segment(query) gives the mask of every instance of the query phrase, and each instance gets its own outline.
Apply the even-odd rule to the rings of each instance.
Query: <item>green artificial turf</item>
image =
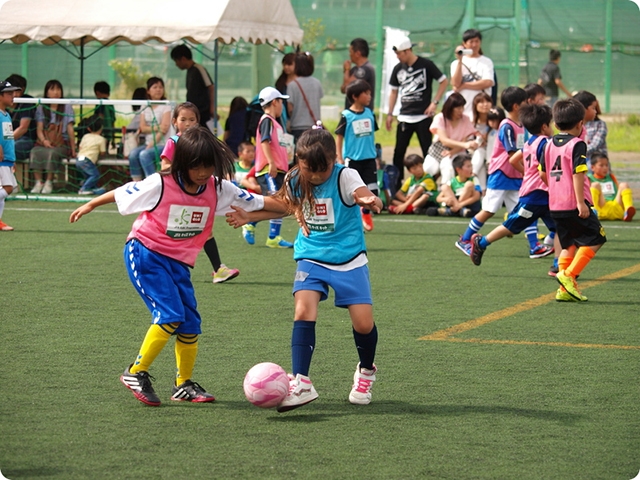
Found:
[[[581,286],[633,266],[628,275],[584,288],[589,302],[564,304],[549,301],[525,310],[521,303],[553,293],[558,285],[547,273],[551,259],[529,260],[527,242],[520,236],[490,245],[479,268],[453,246],[468,221],[416,216],[376,216],[374,231],[367,234],[375,317],[379,329],[378,376],[370,406],[353,406],[347,399],[357,359],[347,311],[333,307],[333,294],[320,308],[315,351],[310,374],[320,397],[312,404],[285,414],[255,408],[244,399],[242,377],[253,364],[271,360],[290,370],[290,340],[293,306],[291,287],[295,266],[291,251],[264,248],[268,224],[258,224],[255,246],[247,246],[239,233],[218,220],[215,231],[223,262],[242,271],[237,279],[213,286],[206,256],[202,252],[192,276],[204,322],[194,379],[218,397],[214,404],[188,404],[168,401],[175,369],[172,341],[150,369],[163,406],[155,408],[140,404],[117,378],[135,357],[151,317],[130,283],[122,261],[122,247],[134,218],[118,216],[113,206],[101,208],[71,226],[67,217],[78,204],[9,201],[2,219],[17,229],[0,235],[0,255],[3,274],[0,347],[2,396],[0,403],[0,470],[8,479],[177,479],[190,478],[413,479],[631,479],[640,470],[639,334],[638,322],[640,263],[638,222],[604,224],[609,240],[579,278]],[[502,317],[436,340],[423,339],[445,329],[504,310]],[[285,220],[282,235],[291,241],[296,231],[295,221]],[[485,234],[498,223],[497,217],[482,229]]]

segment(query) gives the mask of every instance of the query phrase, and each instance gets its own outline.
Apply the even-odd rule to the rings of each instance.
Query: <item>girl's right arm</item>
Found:
[[[69,219],[70,223],[74,223],[78,221],[81,217],[89,213],[97,207],[111,203],[115,203],[115,192],[116,191],[112,190],[91,200],[77,209],[71,214]]]

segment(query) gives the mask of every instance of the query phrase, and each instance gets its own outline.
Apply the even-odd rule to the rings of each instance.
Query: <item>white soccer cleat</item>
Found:
[[[290,375],[290,387],[287,396],[278,404],[277,409],[278,412],[286,412],[307,404],[318,398],[318,394],[312,384],[309,377],[299,374],[295,375],[297,376]]]
[[[371,401],[371,390],[373,382],[376,380],[376,375],[377,369],[374,365],[372,370],[360,368],[360,363],[358,363],[354,376],[353,385],[349,398],[350,403],[360,405],[368,405]]]

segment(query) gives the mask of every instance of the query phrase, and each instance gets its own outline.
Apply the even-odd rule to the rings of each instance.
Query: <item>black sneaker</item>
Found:
[[[172,393],[171,400],[178,401],[187,401],[199,403],[215,401],[215,397],[204,390],[198,383],[188,380],[178,386],[174,386],[172,389]]]
[[[428,207],[426,210],[426,215],[429,216],[437,216],[438,214],[438,207]]]
[[[159,406],[161,403],[152,386],[151,381],[152,378],[147,371],[143,371],[133,374],[129,370],[132,365],[121,374],[120,380],[127,388],[131,390],[134,396],[141,402],[151,406]]]
[[[483,254],[486,249],[480,246],[480,241],[483,237],[479,234],[475,234],[471,237],[471,241],[470,258],[474,265],[479,266],[481,262]]]

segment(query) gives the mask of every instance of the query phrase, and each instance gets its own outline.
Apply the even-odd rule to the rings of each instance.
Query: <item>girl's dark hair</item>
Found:
[[[44,93],[43,98],[49,98],[47,94],[50,88],[56,87],[61,90],[61,98],[64,98],[64,90],[62,85],[60,81],[55,79],[52,79],[47,82],[44,89]],[[50,110],[54,112],[56,117],[62,118],[64,117],[65,105],[61,104],[55,106],[51,105]]]
[[[458,107],[465,106],[466,102],[465,98],[458,92],[454,92],[448,97],[443,106],[442,111],[444,118],[451,121],[453,114],[453,110]]]
[[[323,129],[311,129],[304,132],[300,137],[296,145],[296,155],[298,162],[303,161],[311,172],[325,172],[334,164],[336,156],[336,143],[330,132]],[[302,206],[308,202],[309,208],[313,211],[315,203],[314,190],[314,185],[300,175],[299,166],[295,165],[286,175],[284,185],[276,195],[287,204],[289,213],[307,213],[302,211]]]
[[[482,91],[475,96],[472,102],[473,120],[474,125],[477,123],[478,119],[477,105],[483,101],[487,101],[492,104],[492,100],[491,96],[486,93],[487,92]]]
[[[489,121],[494,120],[499,122],[500,124],[506,117],[506,115],[504,109],[500,107],[495,106],[489,111],[487,117],[487,121]]]
[[[286,84],[287,76],[283,71],[280,75],[276,81],[275,86],[277,90],[284,94],[286,93]],[[282,61],[282,65],[295,65],[296,53],[288,53],[283,56]]]
[[[143,87],[139,87],[134,90],[134,91],[132,95],[132,100],[144,100],[148,99],[148,97],[147,90]],[[134,112],[140,110],[142,106],[136,105],[132,105],[132,109]]]
[[[161,78],[157,77],[150,77],[147,81],[147,90],[148,90],[154,85],[158,83],[162,84],[164,90],[165,85],[163,80]],[[164,91],[161,100],[166,100],[165,93]]]
[[[246,111],[248,104],[247,100],[243,97],[241,96],[237,96],[232,99],[232,100],[230,104],[229,115],[229,117],[236,112],[242,110]]]
[[[181,110],[188,110],[192,111],[195,115],[196,119],[199,124],[200,120],[200,113],[197,107],[193,103],[189,102],[184,102],[177,105],[174,110],[172,116],[172,120],[176,121],[179,115]]]
[[[314,58],[309,52],[297,54],[295,58],[295,75],[302,77],[306,77],[311,76],[314,72]]]
[[[234,161],[234,155],[226,144],[216,138],[208,128],[198,125],[187,129],[179,138],[176,144],[174,158],[169,173],[163,174],[171,174],[177,183],[180,178],[186,185],[193,185],[189,177],[189,170],[201,166],[214,167],[215,183],[218,188],[222,179],[232,178],[235,172]]]

